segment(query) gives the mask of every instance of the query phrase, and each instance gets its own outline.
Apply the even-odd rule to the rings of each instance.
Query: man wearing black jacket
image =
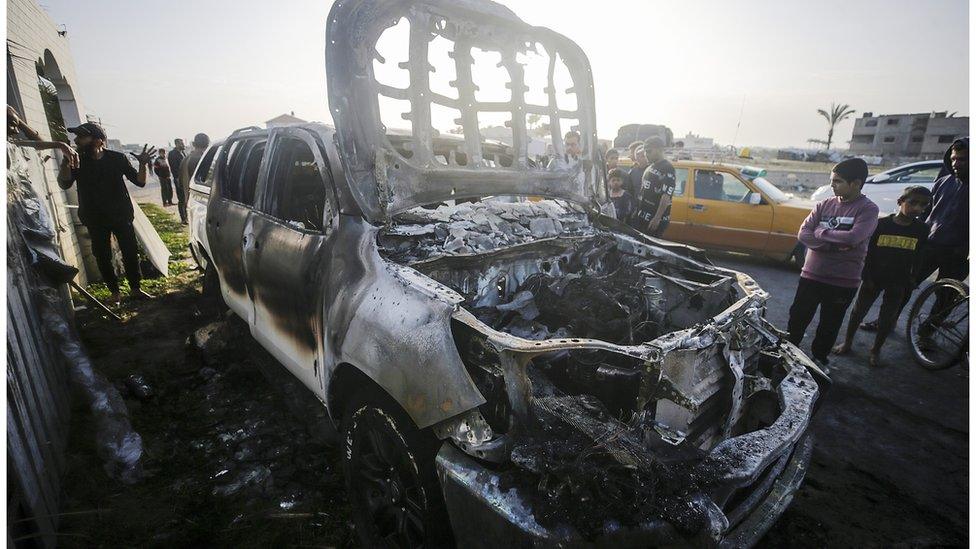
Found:
[[[183,224],[187,224],[187,197],[180,183],[180,177],[182,162],[186,159],[185,145],[182,139],[178,138],[174,140],[174,147],[168,154],[167,159],[172,177],[178,203],[178,211]]]
[[[77,180],[78,186],[78,211],[81,222],[87,227],[91,239],[92,251],[103,279],[112,294],[110,301],[117,303],[120,299],[118,279],[112,263],[111,236],[115,236],[122,254],[126,277],[129,282],[132,298],[145,299],[151,297],[140,289],[140,277],[137,242],[133,224],[133,207],[122,177],[140,187],[145,186],[154,149],[148,150],[146,145],[139,155],[131,153],[139,162],[138,172],[132,166],[124,154],[105,148],[106,134],[98,125],[89,122],[67,130],[76,135],[75,141],[80,157],[80,165],[72,169],[67,158],[62,164],[58,177],[60,188],[69,189]]]

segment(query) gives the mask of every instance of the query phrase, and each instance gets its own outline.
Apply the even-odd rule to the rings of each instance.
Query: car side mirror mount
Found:
[[[751,192],[748,200],[750,205],[760,205],[762,201],[762,197],[760,193],[756,192]]]

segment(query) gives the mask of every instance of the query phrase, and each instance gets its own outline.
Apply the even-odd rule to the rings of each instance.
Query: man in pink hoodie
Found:
[[[860,192],[869,171],[863,159],[853,158],[838,163],[831,172],[831,185],[835,196],[824,200],[817,204],[802,224],[797,237],[807,249],[805,261],[792,306],[788,324],[789,340],[798,346],[819,307],[820,319],[811,348],[813,358],[826,370],[829,354],[836,340],[846,312],[855,295],[859,285],[869,242],[878,224],[879,207]]]

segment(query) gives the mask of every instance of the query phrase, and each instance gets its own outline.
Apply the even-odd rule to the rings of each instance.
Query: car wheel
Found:
[[[436,475],[434,461],[440,443],[432,434],[418,430],[400,409],[388,399],[360,395],[347,409],[342,421],[343,467],[347,490],[352,507],[355,526],[363,547],[439,547],[452,545],[449,519]]]

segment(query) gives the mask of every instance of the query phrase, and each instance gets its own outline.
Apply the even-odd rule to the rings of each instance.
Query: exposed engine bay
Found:
[[[774,329],[762,318],[763,294],[756,286],[748,296],[737,273],[685,258],[602,229],[579,208],[545,200],[539,203],[477,203],[412,210],[378,238],[382,252],[458,293],[464,299],[460,306],[476,320],[454,323],[454,339],[468,371],[487,402],[454,433],[445,431],[466,453],[503,466],[498,472],[500,486],[530,487],[533,517],[547,526],[569,524],[589,540],[619,527],[632,527],[663,518],[683,536],[720,537],[745,501],[755,501],[754,483],[777,468],[782,471],[802,430],[796,429],[818,390],[806,370],[788,355]],[[751,437],[749,446],[715,457],[724,443],[774,427],[782,436]],[[798,379],[806,409],[783,403],[782,395]],[[516,337],[523,352],[509,353],[504,343],[494,342],[490,332]],[[795,421],[780,420],[788,409],[799,415]]]

